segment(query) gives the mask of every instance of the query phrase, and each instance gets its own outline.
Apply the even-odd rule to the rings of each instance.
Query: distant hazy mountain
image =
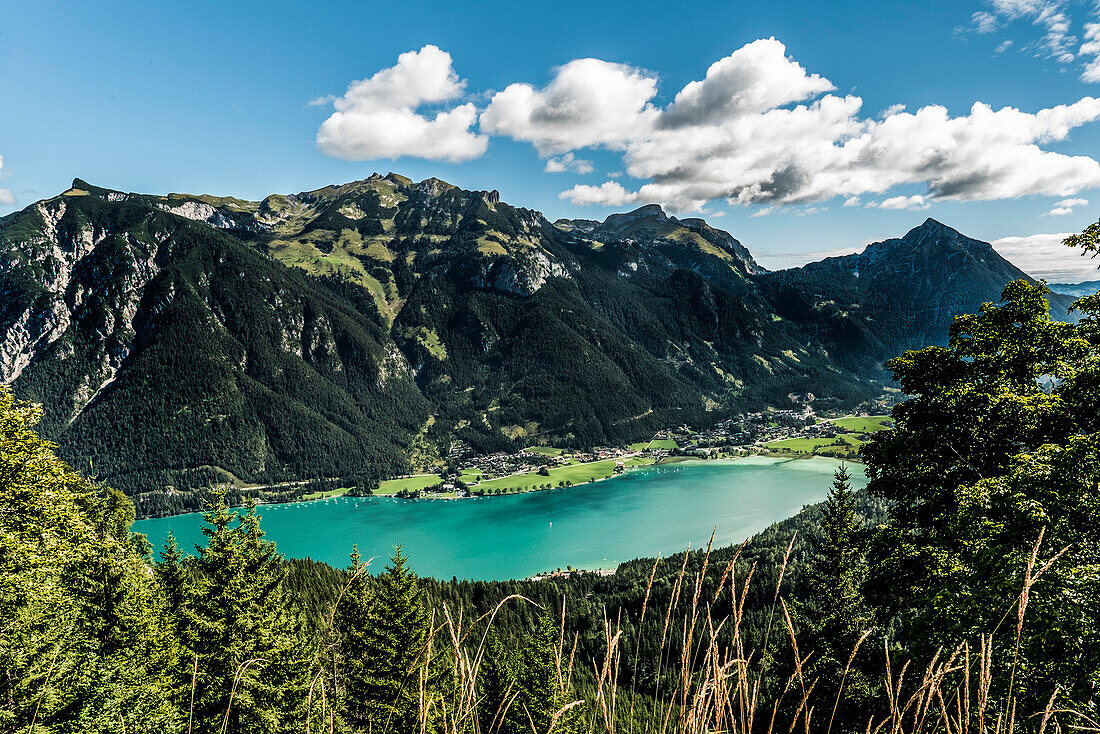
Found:
[[[191,488],[219,481],[266,483],[321,477],[369,482],[432,462],[460,440],[478,451],[544,442],[582,446],[637,440],[669,425],[704,423],[732,412],[784,404],[790,392],[814,392],[825,405],[852,405],[882,391],[881,361],[908,347],[944,340],[950,317],[997,298],[1005,282],[1024,275],[989,247],[930,220],[901,239],[871,245],[864,253],[769,274],[733,236],[698,219],[675,219],[653,205],[603,220],[546,220],[539,212],[510,206],[491,191],[465,191],[432,178],[418,183],[392,174],[293,195],[272,195],[259,202],[212,196],[126,194],[75,181],[72,189],[0,220],[0,371],[19,396],[44,404],[43,432],[59,443],[64,457],[128,492]]]
[[[1078,297],[1095,294],[1100,290],[1100,280],[1077,283],[1052,283],[1048,284],[1052,291],[1071,296]]]

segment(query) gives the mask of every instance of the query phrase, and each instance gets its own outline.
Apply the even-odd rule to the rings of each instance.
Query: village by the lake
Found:
[[[795,407],[745,413],[700,430],[685,425],[659,431],[650,440],[619,447],[597,447],[585,451],[541,445],[531,446],[514,453],[475,454],[462,441],[454,441],[442,471],[419,473],[383,481],[371,494],[405,498],[458,499],[550,490],[603,480],[643,466],[674,463],[694,459],[729,459],[753,455],[817,456],[857,461],[859,449],[874,432],[891,428],[894,424],[884,408],[891,403],[889,393],[869,407],[882,413],[826,411],[819,415],[813,408],[813,393],[787,396]],[[347,495],[347,488],[304,494],[304,500]]]

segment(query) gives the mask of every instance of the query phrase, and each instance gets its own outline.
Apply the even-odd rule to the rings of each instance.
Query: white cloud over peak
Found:
[[[657,93],[657,80],[654,75],[627,65],[587,58],[572,61],[557,69],[552,81],[541,89],[522,83],[512,84],[494,95],[480,118],[482,131],[533,143],[541,155],[551,155],[589,146],[620,147],[652,123],[657,113],[649,102]]]
[[[930,105],[908,113],[900,104],[890,107],[876,119],[861,115],[862,100],[855,95],[836,96],[831,81],[808,71],[787,56],[783,45],[772,38],[751,43],[712,65],[702,80],[688,83],[666,108],[653,107],[648,87],[632,99],[633,115],[616,116],[615,136],[594,133],[607,125],[578,125],[577,120],[601,121],[600,115],[566,115],[570,125],[555,125],[553,137],[541,121],[526,128],[525,116],[512,117],[510,126],[496,124],[493,130],[558,152],[598,146],[622,150],[627,174],[644,182],[634,191],[619,185],[577,186],[562,195],[571,202],[612,206],[627,202],[656,201],[682,212],[701,211],[708,201],[724,199],[731,204],[785,205],[820,202],[836,196],[882,195],[895,186],[924,184],[928,191],[919,197],[887,197],[887,207],[924,207],[936,199],[979,200],[1013,198],[1035,194],[1066,196],[1100,185],[1100,163],[1090,157],[1063,155],[1041,146],[1064,139],[1075,127],[1100,119],[1100,100],[1087,97],[1074,103],[1030,112],[975,103],[965,115],[952,116],[944,106]],[[526,87],[525,94],[553,96],[553,110],[592,109],[587,93],[574,105],[558,75],[551,95]]]
[[[635,192],[629,192],[622,185],[615,181],[608,181],[598,186],[586,185],[577,185],[570,189],[562,192],[558,197],[579,205],[620,206],[627,203],[633,203],[639,201],[639,195]]]
[[[1051,216],[1063,216],[1072,214],[1074,210],[1079,207],[1083,207],[1088,205],[1088,200],[1080,198],[1070,198],[1057,202],[1048,214]]]
[[[880,194],[897,185],[925,184],[929,190],[922,203],[935,199],[973,200],[1013,198],[1033,194],[1064,196],[1100,185],[1100,163],[1090,157],[1065,155],[1042,149],[1039,144],[1063,139],[1072,128],[1100,118],[1100,101],[1088,97],[1074,104],[1027,113],[1011,108],[993,109],[979,102],[965,115],[952,117],[944,107],[929,106],[912,113],[900,111],[880,121],[860,117],[860,98],[827,95],[813,102],[686,129],[661,129],[626,145],[627,172],[635,178],[652,179],[638,190],[642,198],[664,202],[684,210],[700,209],[708,200],[725,198],[732,204],[796,204],[864,194]]]
[[[888,198],[876,204],[870,204],[869,206],[890,210],[910,210],[927,208],[928,205],[924,196],[918,195],[906,196],[901,195]]]
[[[429,159],[457,162],[479,157],[487,148],[488,138],[471,131],[477,120],[477,108],[469,103],[438,111],[432,116],[419,111],[422,106],[442,104],[460,97],[465,89],[465,83],[454,70],[450,54],[430,44],[421,49],[400,54],[396,65],[380,71],[369,78],[351,83],[344,95],[333,100],[335,112],[321,124],[316,142],[321,151],[334,157],[359,160],[412,156]]]
[[[396,65],[350,85],[318,132],[318,146],[329,155],[357,159],[412,156],[460,162],[483,154],[491,134],[531,143],[545,162],[546,172],[590,174],[595,168],[582,151],[601,148],[620,154],[624,173],[636,183],[628,187],[611,175],[600,185],[577,185],[560,195],[573,203],[608,206],[656,202],[679,212],[702,212],[710,201],[765,207],[818,204],[839,196],[849,207],[861,201],[882,208],[923,208],[939,200],[993,200],[1035,195],[1069,197],[1100,185],[1100,162],[1090,156],[1064,154],[1050,148],[1076,128],[1100,119],[1100,99],[1085,97],[1072,103],[1031,111],[976,102],[962,114],[952,115],[945,106],[929,105],[910,111],[901,104],[890,105],[876,115],[865,114],[860,96],[836,94],[834,82],[799,65],[780,41],[770,38],[751,42],[710,65],[703,76],[682,86],[666,106],[657,105],[658,78],[652,71],[587,57],[556,68],[545,87],[516,82],[491,95],[480,113],[472,102],[446,108],[466,92],[448,54],[432,45],[401,55]],[[1059,7],[1054,0],[992,0],[991,17],[1044,19],[1045,27],[1057,27],[1048,15]],[[923,187],[900,196],[894,187]],[[1094,33],[1100,54],[1100,27]]]

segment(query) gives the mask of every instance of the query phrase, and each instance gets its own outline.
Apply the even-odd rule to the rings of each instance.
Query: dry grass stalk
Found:
[[[709,543],[697,571],[688,576],[686,553],[661,618],[653,622],[662,629],[650,693],[644,697],[637,693],[639,655],[635,654],[630,691],[619,691],[624,647],[637,651],[640,640],[628,640],[623,612],[603,614],[602,653],[591,665],[591,700],[565,700],[553,715],[548,732],[537,731],[530,715],[531,734],[552,734],[582,711],[587,712],[587,730],[614,734],[773,734],[777,731],[832,734],[851,671],[872,633],[865,630],[852,647],[835,692],[830,688],[825,701],[813,670],[815,652],[800,649],[795,616],[781,592],[794,544],[793,536],[779,568],[761,648],[748,649],[745,608],[757,567],[753,563],[739,580],[737,565],[744,544],[718,574],[716,590],[704,596],[712,549]],[[964,641],[948,651],[940,650],[920,669],[910,660],[896,661],[888,640],[883,640],[881,699],[868,710],[865,734],[1013,734],[1035,721],[1037,734],[1064,730],[1060,719],[1074,714],[1057,707],[1059,691],[1052,691],[1044,709],[1022,720],[1018,715],[1019,699],[1012,682],[995,671],[1007,669],[1008,644],[995,644],[995,631],[978,637],[976,647]],[[512,601],[534,602],[512,594],[486,614],[468,621],[442,607],[442,621],[429,637],[422,668],[416,671],[421,697],[421,730],[451,734],[498,734],[519,692],[510,687],[498,709],[479,716],[482,701],[478,679],[487,649],[488,635],[504,605]],[[554,666],[559,693],[572,690],[579,635],[569,643],[565,624],[568,608],[560,606]],[[791,656],[781,690],[765,693],[769,664],[779,665],[768,646],[773,617],[778,611],[784,619]],[[1016,654],[1028,600],[1040,578],[1066,551],[1040,562],[1042,533],[1028,560],[1022,591],[1017,600]],[[443,694],[429,685],[429,667],[443,654],[454,682]],[[648,577],[639,618],[629,629],[643,631],[642,623],[653,611],[652,595],[658,563],[654,562]],[[1078,730],[1100,731],[1096,723],[1080,716]],[[323,681],[314,680],[325,706],[331,697]],[[730,604],[719,609],[722,592],[729,592]],[[686,588],[691,588],[690,605],[681,606]],[[644,721],[637,720],[640,710],[648,712]],[[449,644],[432,646],[435,637]]]

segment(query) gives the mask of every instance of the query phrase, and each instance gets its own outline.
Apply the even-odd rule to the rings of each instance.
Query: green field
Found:
[[[841,436],[836,438],[796,438],[784,439],[767,443],[766,447],[773,450],[809,453],[816,453],[822,451],[827,451],[831,453],[838,453],[849,456],[855,456],[859,448],[865,441],[853,436]],[[842,440],[845,445],[834,445],[838,440]]]
[[[616,460],[601,461],[554,468],[549,471],[549,477],[534,473],[529,473],[484,481],[477,486],[475,490],[531,491],[547,484],[556,489],[560,482],[570,482],[576,485],[613,476]],[[650,459],[632,458],[624,461],[626,467],[640,466],[652,463]]]
[[[648,442],[640,442],[629,445],[629,449],[637,451],[649,449],[662,449],[669,450],[677,448],[677,442],[673,439],[654,439]]]
[[[532,446],[522,449],[527,452],[553,457],[561,455],[564,451],[564,449],[545,446]]]
[[[836,426],[847,431],[859,433],[871,433],[883,430],[889,430],[892,419],[890,416],[868,416],[864,417],[851,417],[838,419],[833,422]]]
[[[439,483],[443,480],[436,474],[419,474],[410,477],[386,480],[381,482],[379,488],[374,490],[374,494],[395,494],[404,489],[411,491],[416,491]]]
[[[302,495],[301,500],[312,500],[343,496],[349,492],[350,488],[345,487],[323,492],[320,491]]]

